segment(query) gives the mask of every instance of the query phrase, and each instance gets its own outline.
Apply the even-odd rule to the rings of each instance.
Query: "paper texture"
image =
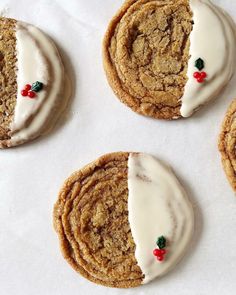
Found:
[[[36,1],[24,0],[1,0],[0,9],[5,15],[34,24],[49,34],[61,49],[68,70],[73,77],[75,93],[67,112],[61,119],[54,132],[34,142],[17,148],[0,151],[0,295],[85,295],[151,295],[160,294],[177,295],[234,294],[236,287],[236,233],[236,198],[229,185],[223,172],[217,147],[217,138],[225,112],[230,102],[236,95],[236,75],[218,98],[189,119],[170,122],[160,121],[146,118],[134,113],[117,99],[108,85],[103,71],[101,55],[101,45],[103,36],[110,19],[121,5],[122,0],[40,0]],[[184,185],[194,205],[196,218],[196,229],[193,244],[188,254],[174,270],[163,278],[145,286],[131,290],[117,290],[95,285],[84,279],[69,266],[60,253],[58,240],[52,225],[52,208],[63,181],[74,171],[105,153],[119,151],[139,151],[152,154],[172,165],[178,177]],[[236,2],[229,0],[213,1],[222,6],[236,19]]]

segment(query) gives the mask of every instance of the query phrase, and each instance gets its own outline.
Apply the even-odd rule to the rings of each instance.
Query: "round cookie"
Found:
[[[127,0],[112,20],[105,35],[103,47],[103,54],[104,66],[108,81],[113,90],[120,100],[137,113],[159,119],[176,119],[190,116],[200,107],[218,94],[231,78],[234,72],[236,51],[234,23],[224,11],[207,0]]]
[[[236,191],[236,148],[235,150],[236,142],[236,98],[231,104],[228,109],[224,120],[219,138],[219,143],[218,143],[220,154],[221,152],[223,166],[228,179],[234,191]]]
[[[49,38],[41,31],[32,25],[12,19],[0,17],[0,67],[1,71],[0,76],[0,148],[6,148],[18,145],[33,139],[50,130],[61,113],[65,108],[68,98],[68,90],[65,77],[64,68],[59,54],[55,46]]]
[[[135,287],[147,283],[155,278],[163,275],[172,269],[184,254],[191,240],[194,224],[194,219],[192,207],[183,189],[170,168],[148,154],[119,152],[105,155],[93,162],[74,174],[66,180],[59,194],[59,198],[54,208],[54,226],[59,238],[62,252],[64,257],[76,271],[91,281],[108,287],[125,288]]]

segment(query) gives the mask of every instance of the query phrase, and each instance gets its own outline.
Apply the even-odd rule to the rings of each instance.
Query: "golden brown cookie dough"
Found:
[[[65,182],[59,194],[59,198],[54,208],[54,226],[59,236],[61,248],[64,257],[72,266],[77,271],[86,278],[96,283],[110,287],[128,288],[141,285],[143,276],[135,258],[135,245],[131,233],[130,226],[128,220],[128,203],[127,163],[129,154],[120,152],[106,155],[75,173]]]
[[[180,117],[181,98],[184,92],[184,87],[187,81],[187,69],[189,57],[189,52],[190,42],[189,37],[192,30],[192,14],[190,9],[188,0],[127,0],[116,15],[112,20],[105,35],[103,47],[103,58],[105,71],[110,85],[121,101],[138,113],[158,119],[176,119]]]
[[[236,136],[236,98],[231,104],[228,110],[227,111],[222,127],[219,139],[219,150],[221,153],[223,166],[228,179],[235,192],[236,190]]]
[[[10,19],[0,17],[0,74],[0,146],[2,141],[10,140],[10,124],[12,121],[15,106],[16,102],[17,92],[16,69],[16,64],[17,60],[16,57],[16,43],[15,32],[16,20]]]

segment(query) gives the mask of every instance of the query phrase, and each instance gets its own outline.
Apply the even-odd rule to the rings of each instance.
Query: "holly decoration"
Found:
[[[201,70],[203,70],[205,66],[205,65],[204,61],[200,58],[198,58],[195,62],[195,67],[201,72],[194,72],[193,76],[197,81],[199,83],[203,83],[205,80],[207,76],[207,73]]]
[[[167,252],[165,248],[166,248],[166,238],[164,236],[160,236],[160,238],[159,236],[156,243],[157,245],[159,247],[153,250],[153,255],[157,257],[157,260],[161,262],[162,261],[164,260],[164,257]]]
[[[200,58],[198,58],[195,62],[195,66],[200,72],[205,66],[205,65],[204,61]]]
[[[164,249],[166,246],[166,240],[164,236],[160,236],[157,240],[157,242],[156,243],[159,248],[160,249]]]
[[[197,81],[198,83],[202,83],[206,80],[205,79],[207,76],[206,72],[195,72],[193,76],[194,76],[194,77]]]
[[[38,81],[37,81],[33,83],[31,87],[31,90],[35,92],[38,92],[42,90],[43,88],[43,83]]]
[[[30,84],[26,84],[24,88],[21,92],[21,95],[24,97],[28,96],[30,98],[34,98],[36,97],[36,93],[42,90],[43,88],[43,83],[38,81],[34,82],[31,86]]]

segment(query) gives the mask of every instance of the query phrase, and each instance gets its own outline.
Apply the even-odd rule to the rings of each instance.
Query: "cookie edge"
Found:
[[[226,137],[230,132],[231,128],[231,122],[232,118],[236,112],[236,99],[234,99],[231,103],[226,112],[221,128],[220,134],[218,140],[218,149],[221,155],[221,161],[227,178],[233,190],[236,192],[236,172],[233,167],[230,159],[227,152],[227,147],[225,142],[226,138]]]

